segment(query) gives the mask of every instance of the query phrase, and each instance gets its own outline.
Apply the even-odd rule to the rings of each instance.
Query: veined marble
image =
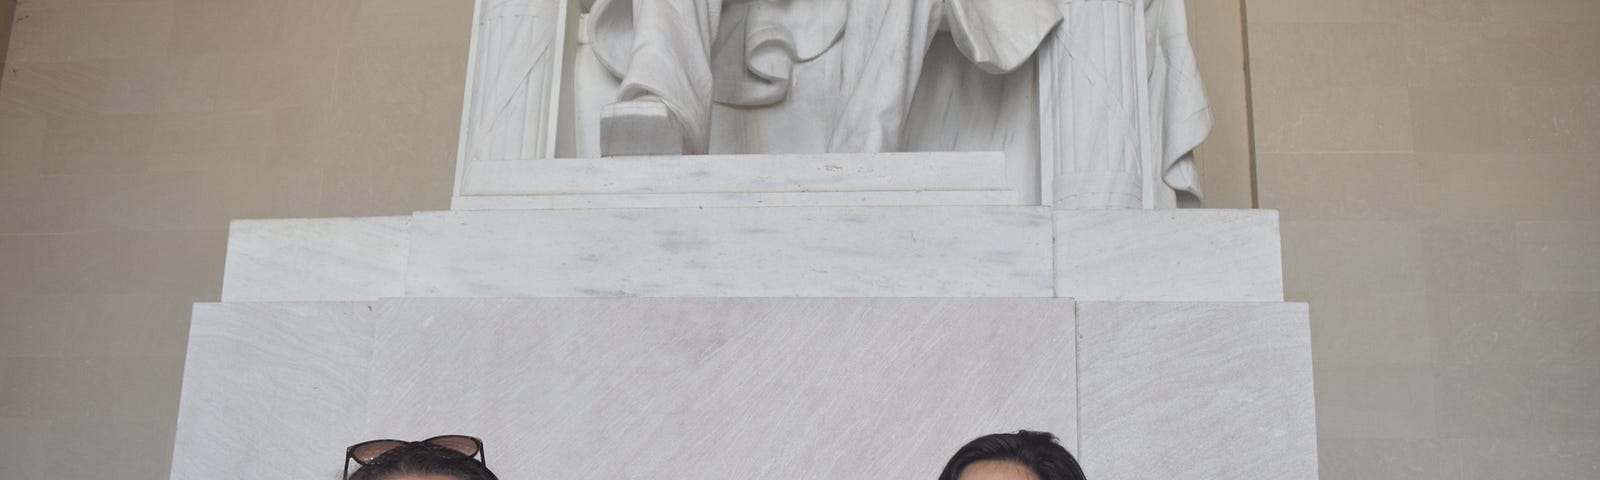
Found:
[[[409,257],[409,217],[366,217],[354,218],[258,220],[238,220],[231,223],[221,299],[228,302],[267,301],[361,300],[404,295],[404,275]]]
[[[678,194],[554,195],[458,196],[453,199],[452,209],[459,211],[488,210],[603,209],[754,207],[813,207],[830,206],[853,207],[888,206],[1023,206],[1032,205],[1020,200],[1017,192],[1002,190],[967,190],[929,191],[909,190],[900,191],[835,192],[821,191],[751,193],[682,193]]]
[[[570,159],[531,161],[476,162],[466,167],[461,195],[456,196],[451,207],[456,210],[507,210],[512,209],[809,206],[1026,205],[1037,205],[1035,189],[1016,189],[1018,170],[1003,152],[948,152],[940,153],[673,156]]]
[[[1306,479],[1317,475],[1307,307],[1285,303],[1089,302],[1043,298],[546,298],[542,299],[392,299],[371,303],[266,303],[204,304],[197,307],[187,363],[172,479],[333,478],[343,446],[374,438],[421,438],[443,433],[468,433],[487,440],[491,467],[507,478],[748,478],[931,478],[953,449],[979,434],[1023,428],[1053,431],[1079,456],[1092,479],[1175,478]]]
[[[1275,212],[1255,210],[1067,211],[1050,215],[1040,207],[952,206],[904,207],[786,207],[792,203],[894,201],[889,195],[916,195],[929,202],[970,200],[980,192],[796,192],[761,194],[648,194],[469,197],[488,200],[542,199],[541,210],[420,213],[415,217],[238,221],[231,233],[223,299],[227,301],[363,300],[387,297],[562,296],[807,296],[811,297],[912,296],[1053,296],[1092,300],[1163,301],[1282,301],[1281,259]],[[698,208],[707,203],[771,208]],[[659,208],[611,208],[610,204],[653,204]],[[529,207],[489,203],[485,209]]]
[[[411,224],[413,255],[407,277],[407,297],[576,297],[599,296],[695,297],[1047,297],[1052,295],[1050,211],[1043,207],[796,207],[772,208],[577,210],[418,213]]]
[[[1191,152],[1209,133],[1211,118],[1188,38],[1182,0],[1128,1],[1019,0],[1008,2],[957,0],[905,0],[900,2],[664,0],[653,1],[478,0],[457,171],[466,172],[476,162],[658,153],[769,153],[1000,149],[1028,167],[1014,187],[1036,202],[1062,209],[1194,207],[1200,191]],[[456,192],[468,189],[464,174]]]
[[[1089,300],[1226,302],[1231,301],[1283,302],[1281,251],[1277,212],[1269,210],[1195,210],[1094,210],[1057,211],[1054,220],[1056,232],[1055,264],[1057,296]]]
[[[1089,478],[1100,480],[1143,479],[1316,479],[1318,474],[1309,320],[1307,305],[1280,303],[1179,303],[1085,302],[1078,305],[1080,459]]]
[[[906,153],[863,155],[763,155],[645,156],[637,157],[484,162],[473,163],[463,179],[463,195],[521,195],[838,192],[1008,190],[1006,159],[1002,152],[941,153]]]
[[[192,317],[171,474],[173,480],[239,479],[244,480],[316,479],[338,478],[338,455],[364,432],[370,390],[368,380],[376,312],[372,303],[233,303],[196,305]]]
[[[489,466],[502,478],[615,479],[619,478],[934,479],[951,452],[978,434],[1023,428],[1051,430],[1070,442],[1075,436],[1073,301],[1058,299],[609,299],[459,300],[413,299],[385,302],[375,355],[371,412],[365,438],[420,438],[446,432],[472,433],[486,440]]]

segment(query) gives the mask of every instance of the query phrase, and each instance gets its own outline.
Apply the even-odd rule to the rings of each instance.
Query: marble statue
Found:
[[[923,151],[1004,152],[1013,187],[1032,203],[1063,209],[1171,208],[1198,205],[1201,193],[1192,151],[1209,133],[1212,120],[1188,37],[1184,0],[481,0],[468,112],[463,128],[463,162],[665,154],[795,154]],[[492,195],[514,195],[510,187],[494,189]]]
[[[497,160],[546,157],[551,152],[556,121],[540,113],[553,110],[555,89],[549,87],[558,81],[552,60],[561,55],[561,40],[551,33],[557,31],[558,20],[564,15],[564,3],[545,0],[483,0],[476,30],[478,67],[471,77],[471,90],[462,142],[469,146],[466,154],[470,159]]]
[[[1151,132],[1154,145],[1148,171],[1154,174],[1144,176],[1145,208],[1170,208],[1174,206],[1199,207],[1201,195],[1199,175],[1195,162],[1194,151],[1210,134],[1214,121],[1204,89],[1194,51],[1189,39],[1185,0],[1146,0],[1147,45],[1150,67],[1149,77]]]
[[[732,1],[716,0],[599,0],[591,13],[594,51],[604,66],[622,80],[618,101],[602,113],[603,154],[707,153],[710,145],[712,103],[743,107],[763,107],[786,100],[795,67],[837,47],[844,52],[832,65],[836,99],[827,145],[828,152],[879,152],[900,150],[905,121],[932,41],[945,28],[961,52],[983,71],[997,74],[1013,71],[1025,62],[1062,17],[1050,0],[995,1],[991,0],[911,0],[889,1],[797,0]]]
[[[1144,208],[1171,208],[1197,205],[1201,193],[1191,151],[1208,135],[1213,122],[1188,37],[1184,0],[1058,0],[1066,18],[1061,29],[1040,52],[1041,160],[1044,168],[1054,170],[1052,205],[1059,209]]]

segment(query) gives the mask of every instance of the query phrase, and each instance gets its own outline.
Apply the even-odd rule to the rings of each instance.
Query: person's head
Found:
[[[460,436],[444,436],[417,442],[386,440],[367,442],[351,447],[348,457],[361,465],[360,469],[347,476],[348,480],[498,480],[479,458],[482,454],[482,444],[476,438]]]
[[[1085,480],[1084,474],[1074,457],[1050,433],[1021,430],[1015,433],[1004,433],[987,435],[971,441],[956,452],[944,468],[938,480]]]

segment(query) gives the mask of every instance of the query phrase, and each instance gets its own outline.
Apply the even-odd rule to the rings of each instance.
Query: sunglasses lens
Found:
[[[360,464],[365,465],[369,464],[378,457],[396,448],[405,444],[405,442],[390,440],[377,440],[359,444],[350,448],[350,457]]]
[[[478,440],[472,437],[457,435],[449,435],[432,438],[424,442],[449,449],[469,457],[477,455],[479,451]]]

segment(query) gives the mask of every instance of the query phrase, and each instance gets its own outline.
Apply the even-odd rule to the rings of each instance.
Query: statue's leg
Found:
[[[602,154],[607,155],[672,154],[702,154],[708,151],[713,82],[710,64],[711,46],[714,40],[722,0],[633,0],[635,43],[628,71],[622,80],[618,103],[606,107],[602,114]]]
[[[929,47],[944,18],[939,6],[945,0],[883,0],[851,2],[845,36],[835,48],[844,48],[850,57],[845,66],[844,77],[848,79],[842,92],[839,118],[832,127],[828,150],[832,152],[879,152],[899,150],[905,122]]]

